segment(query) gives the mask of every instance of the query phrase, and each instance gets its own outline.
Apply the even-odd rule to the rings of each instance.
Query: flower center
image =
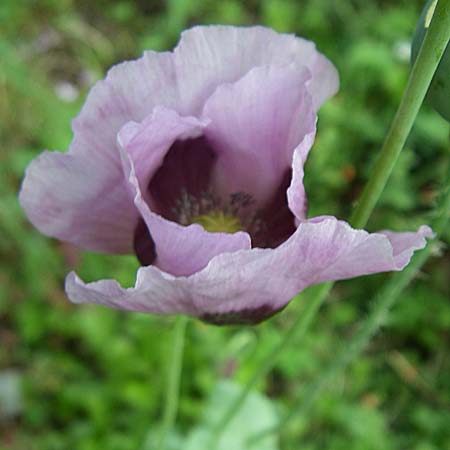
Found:
[[[231,194],[228,198],[224,199],[217,196],[210,190],[204,191],[197,196],[190,194],[183,188],[179,197],[176,202],[176,206],[172,210],[177,222],[183,225],[189,225],[193,223],[197,223],[201,225],[209,232],[219,232],[234,233],[241,230],[246,230],[253,229],[257,222],[255,214],[250,214],[249,207],[253,205],[253,198],[248,194],[240,192]]]
[[[201,215],[192,219],[193,222],[202,225],[207,231],[212,232],[219,232],[234,233],[244,229],[238,217],[230,214],[227,214],[222,211],[213,211],[210,213]]]
[[[250,192],[237,191],[233,192],[220,192],[214,186],[214,168],[217,163],[217,155],[211,144],[203,135],[197,138],[176,140],[165,156],[162,164],[149,182],[147,189],[154,211],[166,219],[185,226],[197,223],[210,232],[234,233],[238,231],[245,231],[251,236],[252,247],[267,248],[275,248],[295,232],[296,227],[294,217],[288,206],[286,192],[290,185],[292,176],[291,169],[286,172],[271,197],[258,204]],[[149,261],[157,249],[150,247],[146,253]],[[143,240],[145,240],[148,233],[144,233]]]

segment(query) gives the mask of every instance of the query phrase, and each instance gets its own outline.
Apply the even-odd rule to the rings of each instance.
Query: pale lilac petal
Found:
[[[407,264],[412,252],[425,246],[425,238],[433,235],[428,227],[421,227],[417,233],[407,233],[408,237],[397,234],[393,236],[377,233],[370,234],[362,230],[354,230],[346,223],[333,218],[320,218],[316,220],[301,222],[296,232],[286,243],[275,249],[254,249],[219,255],[211,260],[205,269],[189,277],[174,277],[155,270],[140,269],[135,288],[122,289],[116,282],[108,281],[86,284],[73,275],[68,277],[66,288],[70,299],[78,303],[101,303],[118,308],[160,313],[185,313],[220,323],[222,317],[229,321],[250,320],[253,313],[261,321],[261,312],[268,315],[282,308],[299,292],[310,285],[324,281],[330,281],[374,273],[401,269]],[[170,306],[164,307],[167,298]]]
[[[198,136],[203,126],[201,122],[194,118],[184,118],[172,111],[161,109],[154,111],[153,115],[140,124],[128,124],[119,134],[118,140],[121,147],[125,176],[128,181],[135,204],[147,226],[155,245],[156,257],[154,264],[163,270],[174,275],[189,275],[203,269],[213,257],[224,252],[231,252],[243,249],[250,248],[251,243],[249,235],[244,232],[230,233],[209,233],[201,225],[195,224],[183,226],[164,218],[150,209],[151,193],[148,194],[148,200],[143,197],[149,181],[160,166],[165,155],[175,140],[179,138],[189,138]]]
[[[105,80],[97,82],[91,90],[81,112],[73,122],[74,139],[67,154],[45,152],[33,161],[26,173],[20,195],[20,201],[31,222],[43,233],[94,251],[118,253],[131,253],[133,248],[133,233],[139,216],[129,196],[127,182],[124,178],[116,139],[118,131],[126,123],[133,120],[140,121],[150,114],[156,104],[170,106],[176,103],[176,85],[172,67],[172,53],[147,52],[141,59],[117,65],[110,70]]]
[[[115,280],[103,280],[86,284],[72,271],[66,278],[65,289],[70,300],[75,303],[94,303],[118,309],[125,309],[131,311],[159,314],[175,314],[182,313],[195,316],[199,313],[195,308],[189,293],[184,290],[182,284],[177,280],[182,280],[165,273],[153,266],[139,268],[135,287],[126,289],[121,287]]]
[[[260,205],[269,199],[291,167],[294,150],[315,127],[316,117],[306,85],[310,75],[308,71],[296,65],[282,66],[271,66],[254,68],[236,83],[221,85],[207,101],[203,113],[211,122],[204,133],[216,151],[218,158],[213,175],[213,179],[218,191],[223,193],[244,192],[251,194]]]
[[[195,283],[195,291],[202,295],[196,296],[196,308],[209,314],[227,314],[244,310],[257,310],[267,305],[274,311],[281,309],[298,293],[310,285],[326,281],[333,281],[381,272],[402,270],[408,262],[414,250],[422,248],[426,245],[425,238],[430,236],[428,227],[421,228],[417,233],[409,233],[409,246],[397,254],[387,235],[352,229],[347,223],[331,217],[324,217],[323,219],[301,222],[297,230],[291,238],[276,249],[254,249],[227,255],[221,255],[211,261],[207,268],[201,272],[193,275],[190,280]],[[210,289],[213,286],[221,286],[216,290]]]
[[[329,61],[316,50],[314,43],[293,35],[281,34],[262,26],[246,27],[214,26],[200,26],[183,32],[180,42],[174,52],[176,68],[180,85],[182,112],[186,114],[199,113],[205,101],[220,84],[237,81],[254,67],[260,66],[277,65],[284,66],[291,63],[307,67],[312,73],[312,81],[309,86],[314,105],[318,108],[325,100],[337,92],[339,83],[337,71]]]
[[[138,213],[128,195],[126,181],[123,176],[111,176],[108,166],[91,164],[77,154],[63,154],[56,152],[43,152],[28,166],[19,196],[19,200],[31,223],[42,233],[90,250],[103,252],[124,253],[131,251],[132,245],[133,231],[137,221]]]
[[[316,272],[314,284],[318,282],[352,278],[357,276],[381,272],[402,270],[409,262],[415,250],[425,247],[427,238],[432,238],[433,234],[428,226],[421,226],[417,232],[397,233],[389,234],[385,232],[369,233],[363,230],[354,230],[345,222],[326,216],[321,220],[313,221],[317,227],[325,229],[334,225],[336,231],[332,237],[329,232],[330,245],[325,247],[325,254],[329,259],[336,250],[334,262],[330,259],[322,271]],[[400,240],[407,245],[399,245]]]
[[[118,152],[116,142],[117,134],[124,125],[131,121],[140,122],[150,114],[156,106],[172,108],[177,105],[178,99],[176,77],[174,73],[172,54],[168,52],[158,53],[149,51],[137,60],[124,62],[112,67],[104,80],[98,81],[92,88],[80,113],[73,122],[74,139],[70,148],[71,152],[78,152],[88,156],[92,159],[92,163],[103,164],[108,163],[119,172],[121,171],[120,156]]]
[[[339,77],[337,71],[331,62],[321,54],[317,53],[314,63],[311,70],[313,76],[308,87],[313,99],[313,103],[316,110],[327,100],[337,92],[339,88]]]
[[[434,237],[434,234],[430,227],[426,226],[421,226],[418,231],[418,233],[410,232],[395,232],[387,230],[383,230],[379,232],[387,237],[393,247],[393,251],[399,264],[405,266],[408,264],[413,252],[414,246],[417,241],[417,234],[430,239]]]
[[[291,183],[287,191],[287,196],[289,208],[296,217],[297,221],[305,219],[308,205],[307,198],[303,182],[304,174],[304,166],[308,154],[314,142],[315,136],[315,127],[314,130],[306,135],[298,147],[295,149],[292,164],[292,176]]]

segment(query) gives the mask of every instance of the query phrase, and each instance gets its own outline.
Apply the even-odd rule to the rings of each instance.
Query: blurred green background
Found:
[[[170,50],[176,43],[181,30],[194,24],[262,24],[283,32],[293,32],[311,39],[337,65],[341,78],[341,92],[320,111],[318,136],[305,172],[310,202],[310,215],[327,214],[348,218],[402,95],[408,74],[410,40],[424,2],[416,0],[221,0],[159,0],[1,0],[0,9],[0,450],[152,450],[160,423],[171,341],[173,319],[119,312],[99,307],[70,305],[63,291],[64,274],[75,267],[84,279],[116,278],[126,285],[133,285],[137,264],[133,257],[114,257],[83,252],[40,235],[26,220],[16,200],[25,165],[44,148],[66,150],[71,139],[70,120],[77,114],[89,88],[114,63],[139,56],[144,49]],[[443,242],[415,282],[405,290],[385,329],[375,337],[367,351],[328,387],[307,417],[298,416],[269,449],[388,450],[392,449],[433,450],[450,449],[450,259],[448,230]],[[257,327],[216,328],[192,320],[188,326],[178,423],[170,438],[171,449],[200,448],[184,440],[203,419],[206,403],[220,411],[228,395],[220,379],[243,384],[266,352],[272,347],[306,300],[302,298],[273,319]],[[265,421],[261,415],[289,410],[302,386],[315,379],[366,314],[372,294],[388,275],[379,275],[338,283],[304,342],[286,349],[276,366],[257,388],[267,398],[263,406],[254,408],[240,419],[242,431],[253,421]],[[410,230],[429,222],[449,154],[449,125],[425,105],[419,115],[416,125],[369,227]]]

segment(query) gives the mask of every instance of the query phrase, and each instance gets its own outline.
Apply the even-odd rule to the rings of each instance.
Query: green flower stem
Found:
[[[278,425],[250,438],[249,444],[254,445],[269,434],[277,433],[287,426],[294,417],[308,413],[314,402],[324,389],[353,361],[361,354],[373,336],[385,322],[391,309],[405,288],[413,279],[427,260],[433,250],[434,245],[429,245],[415,256],[413,260],[405,270],[392,276],[390,280],[379,292],[375,297],[369,315],[360,328],[349,342],[342,348],[338,354],[321,373],[318,379],[305,388],[299,397],[299,403],[280,421]],[[450,216],[450,173],[449,173],[446,187],[443,193],[437,209],[437,215],[432,225],[437,239],[447,226]]]
[[[166,444],[167,436],[173,427],[175,423],[178,407],[181,374],[186,326],[187,326],[188,318],[184,316],[177,317],[174,325],[173,334],[172,352],[168,376],[168,382],[166,394],[164,413],[162,422],[162,426],[158,449],[163,450],[166,448]]]
[[[365,226],[384,188],[413,125],[416,116],[427,92],[429,86],[450,38],[450,0],[439,0],[437,5],[429,28],[413,68],[405,91],[402,100],[375,165],[372,174],[363,191],[360,200],[349,222],[356,228],[361,228]]]
[[[412,71],[399,108],[383,146],[377,162],[360,200],[350,221],[354,227],[361,228],[365,226],[383,190],[401,151],[438,65],[450,37],[450,0],[439,0],[428,31]],[[300,340],[306,333],[332,286],[332,282],[317,286],[317,294],[308,306],[306,311],[296,318],[293,325],[286,331],[282,339],[267,356],[244,387],[241,394],[225,413],[212,431],[211,450],[216,447],[221,435],[243,403],[256,383],[272,369],[283,348],[289,345],[294,338]]]

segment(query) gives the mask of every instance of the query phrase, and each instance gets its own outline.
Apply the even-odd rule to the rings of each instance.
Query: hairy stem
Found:
[[[365,226],[385,186],[408,136],[435,72],[449,41],[450,35],[450,0],[439,0],[429,28],[424,40],[413,68],[405,91],[402,100],[372,172],[371,176],[364,189],[352,216],[349,222],[358,229]]]

